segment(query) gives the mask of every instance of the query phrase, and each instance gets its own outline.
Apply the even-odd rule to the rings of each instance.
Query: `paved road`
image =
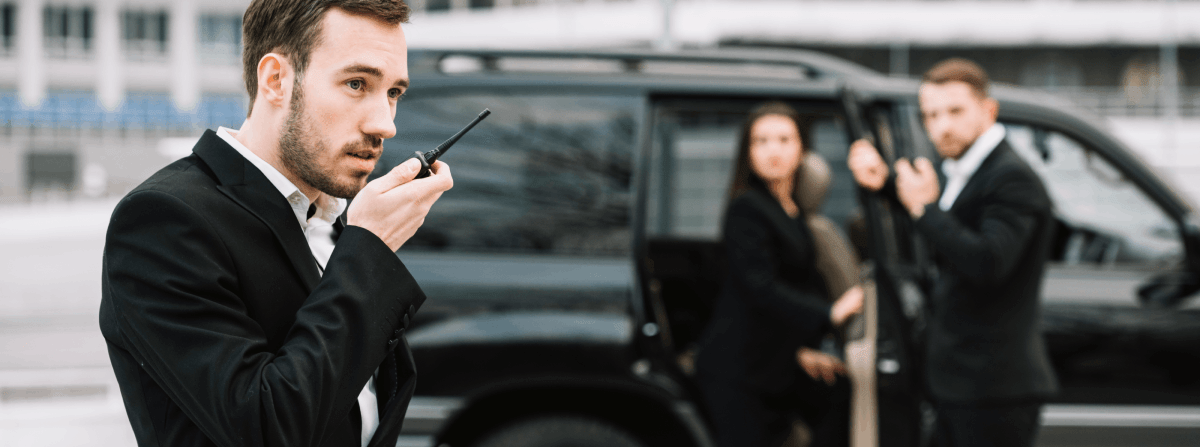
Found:
[[[0,298],[0,447],[51,446],[135,446],[134,440],[108,361],[107,354],[97,321],[100,292],[100,266],[104,229],[113,204],[108,203],[6,207],[0,208]]]

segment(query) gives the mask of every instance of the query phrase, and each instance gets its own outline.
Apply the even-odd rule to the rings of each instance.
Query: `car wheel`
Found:
[[[499,429],[485,437],[476,447],[643,447],[642,443],[626,432],[610,424],[597,420],[582,417],[562,416],[550,416],[521,421]]]

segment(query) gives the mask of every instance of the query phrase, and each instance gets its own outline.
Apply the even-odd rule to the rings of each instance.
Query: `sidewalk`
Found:
[[[136,445],[111,369],[107,365],[101,368],[6,370],[0,371],[0,447],[66,446],[89,447],[131,447]]]
[[[0,447],[53,446],[91,446],[120,447],[136,445],[107,356],[107,351],[98,326],[98,309],[100,297],[100,266],[104,232],[115,201],[103,202],[36,205],[5,205],[0,210],[0,272],[0,336]]]

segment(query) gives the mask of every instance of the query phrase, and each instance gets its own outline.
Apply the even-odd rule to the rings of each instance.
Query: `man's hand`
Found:
[[[889,174],[888,167],[876,148],[868,140],[859,139],[852,144],[848,156],[848,165],[856,181],[863,187],[871,191],[878,191],[883,187]]]
[[[444,192],[454,186],[450,171],[445,163],[438,161],[431,166],[431,176],[414,181],[421,164],[414,158],[395,167],[386,174],[367,184],[351,204],[348,211],[347,224],[361,227],[370,231],[386,243],[391,250],[397,250],[421,227],[430,208]]]
[[[798,362],[807,374],[815,380],[822,380],[828,385],[832,385],[836,382],[838,373],[844,375],[846,372],[845,364],[838,359],[823,352],[802,346],[797,352],[796,357]]]
[[[938,200],[940,191],[937,176],[932,163],[927,159],[923,157],[916,159],[914,164],[904,159],[898,160],[896,164],[897,176],[896,180],[897,194],[900,201],[914,219],[920,218],[923,214],[926,205],[934,203]]]
[[[848,290],[835,302],[830,311],[830,319],[834,326],[841,326],[851,316],[862,311],[864,292],[861,286],[857,285]]]

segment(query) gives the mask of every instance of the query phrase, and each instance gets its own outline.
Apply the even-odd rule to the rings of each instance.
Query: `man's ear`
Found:
[[[287,106],[287,102],[290,98],[292,89],[294,72],[288,59],[279,53],[268,53],[260,59],[257,70],[258,78],[258,88],[256,96],[256,102],[262,101],[271,104],[276,107],[282,108]]]
[[[991,119],[991,121],[998,121],[998,116],[999,106],[998,101],[994,98],[990,96],[984,99],[984,105],[986,112]]]

